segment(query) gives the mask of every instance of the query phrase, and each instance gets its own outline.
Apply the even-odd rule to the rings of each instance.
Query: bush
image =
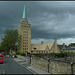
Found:
[[[21,57],[22,56],[25,56],[25,53],[24,52],[20,52]]]
[[[21,54],[19,53],[21,52],[16,52],[17,55]]]
[[[66,54],[62,52],[60,53],[55,53],[55,57],[64,57],[65,55]]]
[[[37,57],[42,57],[44,55],[42,54],[31,54]]]

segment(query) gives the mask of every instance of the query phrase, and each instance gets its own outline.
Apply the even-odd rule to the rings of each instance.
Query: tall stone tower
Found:
[[[18,51],[21,52],[27,53],[31,53],[31,24],[29,24],[27,19],[26,14],[25,6],[24,4],[23,16],[21,22],[18,26],[18,35],[19,33],[18,38]]]

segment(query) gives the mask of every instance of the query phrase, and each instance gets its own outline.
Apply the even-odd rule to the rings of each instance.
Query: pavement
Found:
[[[25,60],[18,58],[12,58],[13,60],[17,62],[17,63],[21,65],[30,71],[35,74],[51,74],[47,72],[36,67],[32,66],[32,65],[27,63]]]

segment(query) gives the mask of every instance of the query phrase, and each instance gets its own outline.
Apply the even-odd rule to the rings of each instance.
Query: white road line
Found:
[[[3,69],[3,73],[4,75],[4,71]]]
[[[0,74],[4,74],[4,70],[0,70]]]

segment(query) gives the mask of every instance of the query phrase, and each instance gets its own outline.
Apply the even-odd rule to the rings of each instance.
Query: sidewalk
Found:
[[[18,65],[19,64],[26,68],[35,74],[51,74],[47,72],[35,67],[30,64],[26,63],[25,60],[18,58],[13,58],[13,61],[14,59],[17,63],[18,61]]]

